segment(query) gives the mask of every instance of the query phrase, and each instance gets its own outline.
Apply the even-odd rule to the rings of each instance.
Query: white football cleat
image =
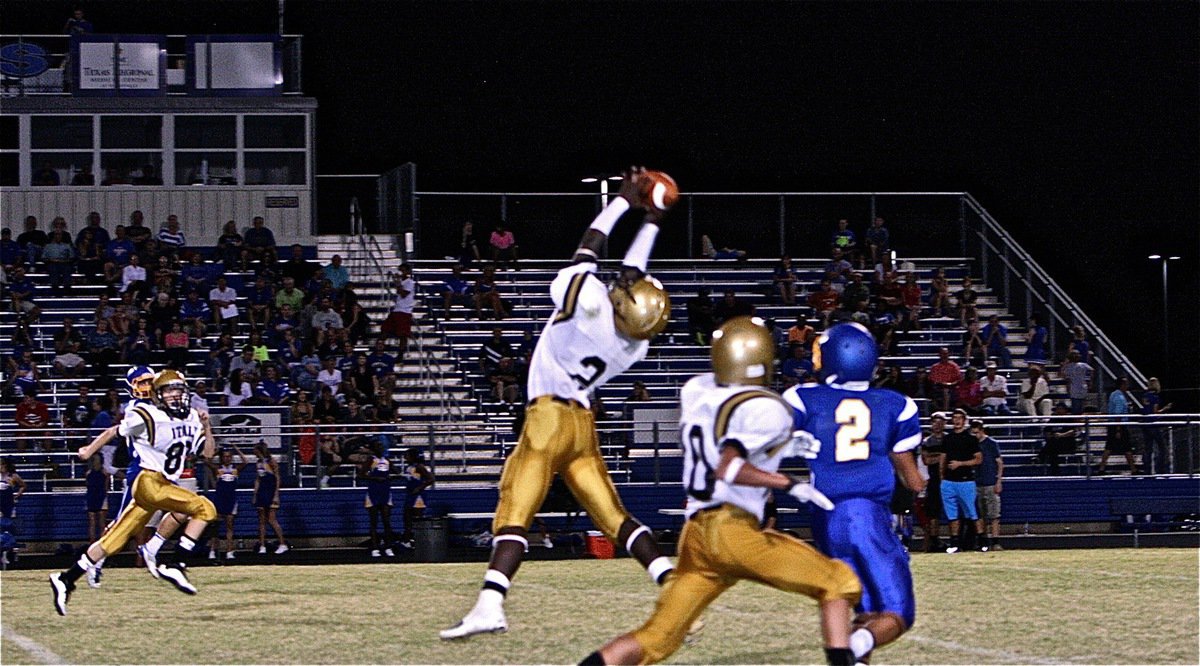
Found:
[[[98,566],[93,566],[88,568],[86,575],[87,582],[90,588],[97,589],[101,587],[102,568]]]
[[[388,557],[394,557],[395,555],[393,549],[389,547],[384,550],[384,554]]]
[[[286,544],[279,544],[273,553],[276,555],[280,555],[285,553],[289,551],[290,547]]]
[[[264,545],[260,545],[257,552],[261,555],[265,555],[267,553],[266,546]]]
[[[196,587],[190,583],[186,573],[186,566],[181,563],[175,563],[171,564],[163,564],[158,567],[160,576],[172,584],[180,591],[186,594],[195,595],[197,591]]]
[[[160,576],[157,563],[156,554],[152,554],[146,546],[138,546],[138,553],[142,558],[146,567],[154,579],[158,579]]]
[[[71,593],[75,588],[74,584],[62,579],[59,573],[49,575],[49,580],[52,587],[53,601],[56,612],[61,616],[67,615],[67,605]]]
[[[439,632],[439,636],[443,640],[463,639],[480,633],[503,633],[507,631],[507,621],[502,607],[491,609],[484,609],[476,607],[455,626]]]

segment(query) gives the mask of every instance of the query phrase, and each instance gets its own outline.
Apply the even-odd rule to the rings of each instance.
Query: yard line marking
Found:
[[[68,662],[49,649],[32,639],[17,633],[7,626],[2,626],[2,636],[24,650],[32,657],[36,660],[44,664],[64,664]]]
[[[1061,659],[1013,652],[1005,650],[985,648],[967,645],[952,641],[931,638],[917,634],[906,633],[899,640],[911,640],[915,642],[933,645],[940,647],[990,659],[998,659],[1014,663],[1027,664],[1068,664],[1079,663],[1071,659]]]

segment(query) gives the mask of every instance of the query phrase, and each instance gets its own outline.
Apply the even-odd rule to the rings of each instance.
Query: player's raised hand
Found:
[[[788,452],[785,457],[801,457],[811,460],[817,458],[821,448],[821,441],[807,431],[797,430],[792,433],[791,438],[788,443]]]
[[[617,195],[627,200],[631,207],[636,208],[645,208],[638,180],[640,175],[645,168],[637,166],[631,166],[622,171],[623,178]]]
[[[201,411],[197,410],[197,414],[199,421],[203,424],[208,424],[210,420],[210,414],[206,411]]]
[[[87,460],[89,456],[88,451],[91,445],[85,445],[78,448],[77,452],[77,456],[82,460]]]
[[[810,502],[816,506],[826,510],[832,510],[835,504],[823,494],[810,484],[793,477],[792,480],[792,485],[787,488],[787,493],[798,500],[803,503]]]

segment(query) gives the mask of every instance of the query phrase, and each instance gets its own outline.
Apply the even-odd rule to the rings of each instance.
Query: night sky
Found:
[[[1165,376],[1167,389],[1200,386],[1200,65],[1200,5],[1194,2],[1096,3],[425,3],[287,0],[285,31],[304,34],[304,90],[319,100],[318,172],[376,173],[410,160],[418,164],[420,189],[585,191],[578,176],[645,162],[668,171],[689,191],[755,190],[969,190],[998,218],[1148,375]],[[81,3],[99,32],[202,33],[275,31],[276,1],[114,1]],[[58,32],[72,3],[3,0],[3,32]],[[1155,250],[1183,255],[1171,268],[1172,369],[1166,370],[1161,352],[1161,269],[1145,257]]]

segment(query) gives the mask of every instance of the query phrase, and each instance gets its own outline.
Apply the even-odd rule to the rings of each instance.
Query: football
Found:
[[[651,170],[646,170],[638,177],[641,179],[640,188],[645,201],[659,211],[665,211],[671,208],[677,201],[679,197],[679,189],[673,178],[664,172]]]

